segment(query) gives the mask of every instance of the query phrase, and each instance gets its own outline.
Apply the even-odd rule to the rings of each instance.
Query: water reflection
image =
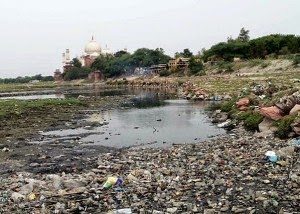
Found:
[[[54,91],[55,90],[32,91],[14,92],[0,93],[0,99],[20,99],[24,100],[31,99],[44,99],[55,98],[59,99],[70,98],[76,98],[81,95],[82,96],[94,97],[97,98],[109,96],[114,96],[133,95],[146,97],[153,96],[157,95],[158,96],[169,94],[174,94],[177,92],[172,89],[163,89],[165,90],[157,89],[146,89],[136,88],[114,87],[107,87],[99,85],[88,85],[90,86],[70,87],[62,87],[58,88]],[[137,106],[141,105],[141,108],[145,103],[139,102],[138,98],[132,102],[136,102]]]
[[[116,147],[118,148],[132,146],[155,147],[166,147],[171,145],[174,143],[178,144],[183,143],[197,143],[205,140],[214,135],[219,135],[225,133],[225,131],[214,126],[212,126],[205,113],[204,107],[209,103],[200,102],[194,103],[184,100],[165,100],[165,105],[156,107],[141,109],[134,108],[121,110],[114,110],[91,115],[87,120],[101,124],[105,121],[109,123],[102,126],[96,127],[92,130],[86,129],[54,131],[46,133],[44,135],[60,137],[72,134],[84,134],[86,135],[79,140],[86,143],[91,142],[99,145]]]

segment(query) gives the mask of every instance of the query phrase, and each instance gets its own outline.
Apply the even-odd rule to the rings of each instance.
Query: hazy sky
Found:
[[[243,26],[250,31],[250,37],[253,38],[273,33],[290,34],[300,35],[300,0],[294,0],[108,0],[86,0],[0,0],[0,24],[1,28],[0,39],[0,78],[40,74],[47,75],[52,75],[55,69],[61,67],[61,54],[66,48],[70,49],[72,57],[82,54],[85,45],[93,35],[103,48],[107,44],[114,52],[126,47],[130,52],[142,47],[153,48],[162,47],[168,55],[173,56],[175,52],[187,48],[196,53],[204,47],[208,48],[217,42],[224,41],[231,35],[235,38]]]

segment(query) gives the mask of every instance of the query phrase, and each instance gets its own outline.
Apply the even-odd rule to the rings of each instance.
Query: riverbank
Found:
[[[115,97],[111,96],[101,97],[85,97],[83,96],[79,99],[56,99],[34,100],[12,100],[0,101],[0,104],[3,105],[1,117],[2,119],[0,135],[1,142],[0,147],[0,169],[2,176],[6,176],[18,171],[26,171],[38,173],[55,173],[65,171],[73,172],[87,168],[90,168],[88,158],[96,155],[100,153],[114,150],[115,149],[101,146],[82,145],[80,142],[81,135],[75,136],[65,140],[63,139],[47,144],[39,144],[43,137],[41,133],[48,130],[73,129],[88,126],[93,127],[100,124],[81,120],[96,111],[97,112],[105,111],[120,108],[122,103],[128,102],[130,97],[125,95]]]
[[[134,213],[245,213],[298,213],[300,176],[299,147],[289,140],[280,140],[269,135],[263,137],[255,136],[251,132],[247,132],[238,126],[224,136],[201,143],[190,145],[178,145],[165,149],[150,149],[132,148],[118,150],[100,146],[82,145],[80,141],[81,136],[75,137],[68,142],[62,140],[45,145],[27,143],[39,135],[30,135],[44,130],[71,128],[75,128],[79,126],[93,126],[93,123],[78,124],[79,119],[86,116],[89,112],[118,108],[128,100],[128,96],[105,97],[98,99],[89,98],[82,96],[83,105],[74,105],[43,109],[39,112],[33,110],[27,119],[19,118],[11,128],[7,128],[4,133],[16,132],[21,134],[15,137],[5,135],[1,150],[1,181],[0,209],[5,213],[54,213],[70,213],[74,212],[105,213],[116,209],[129,208]],[[122,178],[124,186],[120,188],[103,189],[102,185],[110,175]],[[221,84],[231,84],[242,79],[232,77],[232,81],[228,82],[218,77],[208,77],[203,79],[199,77],[204,82],[215,78]],[[266,159],[265,151],[274,151],[278,156],[279,161],[275,163]],[[163,84],[134,85],[131,87],[164,87],[169,82],[160,82]],[[24,126],[30,129],[18,129],[18,122],[23,121]],[[170,88],[177,87],[173,78],[170,82]],[[193,87],[198,87],[196,79],[191,80]],[[293,80],[287,77],[284,84]],[[249,79],[246,84],[251,84]]]
[[[165,149],[127,149],[94,156],[89,158],[93,167],[79,172],[57,172],[51,175],[37,173],[19,172],[8,178],[1,180],[1,210],[6,213],[55,213],[107,213],[113,210],[127,208],[131,209],[132,213],[233,213],[300,213],[299,204],[300,171],[299,156],[299,147],[292,142],[284,141],[270,137],[263,139],[258,139],[242,129],[236,128],[229,135],[199,144],[191,145],[178,145]],[[116,176],[123,179],[123,187],[102,188],[102,186],[109,176]],[[268,150],[277,151],[281,162],[273,163],[266,159],[265,154]]]

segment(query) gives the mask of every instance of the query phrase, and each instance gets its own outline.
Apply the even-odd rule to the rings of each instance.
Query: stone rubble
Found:
[[[283,141],[272,137],[258,138],[238,127],[225,136],[202,143],[195,144],[175,145],[167,149],[149,148],[132,148],[119,150],[114,153],[108,153],[90,160],[97,163],[98,167],[84,172],[75,173],[38,174],[23,172],[16,173],[7,178],[1,180],[0,193],[0,213],[126,213],[168,213],[291,213],[300,213],[300,147],[292,141]],[[124,188],[103,188],[104,183],[109,176],[121,177],[124,181]],[[279,158],[278,163],[273,163],[267,160],[264,154],[270,150],[275,151]]]

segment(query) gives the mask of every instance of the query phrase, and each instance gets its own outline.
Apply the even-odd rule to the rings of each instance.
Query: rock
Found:
[[[290,115],[293,114],[297,113],[300,109],[300,104],[296,104],[290,111],[289,113]]]
[[[21,187],[20,186],[20,191],[18,191],[22,194],[26,195],[30,194],[33,190],[33,182],[31,182],[27,184]]]
[[[240,106],[239,109],[241,111],[247,111],[249,108],[250,107],[244,106]]]
[[[228,101],[232,99],[233,98],[229,95],[225,95],[224,98],[224,100]]]
[[[236,106],[239,107],[244,106],[248,106],[250,102],[249,98],[247,97],[243,98],[242,98],[236,102]]]
[[[278,152],[277,152],[280,157],[284,157],[284,158],[288,157],[292,157],[293,156],[295,151],[295,147],[293,146],[288,146],[286,147],[281,148]]]
[[[11,199],[15,202],[20,202],[18,201],[22,200],[26,198],[26,196],[16,192],[13,192],[11,195]]]
[[[178,208],[176,207],[172,207],[174,208],[167,208],[167,212],[170,213],[175,213],[176,212]]]
[[[50,175],[48,176],[51,180],[52,178],[52,185],[54,189],[54,190],[58,190],[62,188],[62,180],[60,176],[58,175]]]
[[[63,186],[68,189],[72,189],[80,187],[83,187],[84,185],[83,183],[72,179],[67,180],[63,181]]]
[[[203,214],[214,214],[215,213],[215,209],[204,209],[204,210]]]
[[[278,120],[282,118],[282,112],[278,107],[274,106],[270,107],[265,107],[260,109],[259,112],[262,116],[266,117],[273,120]]]
[[[272,132],[276,130],[276,127],[274,127],[273,122],[272,120],[268,118],[264,118],[262,122],[259,125],[259,131],[262,132],[267,132],[271,131]]]
[[[275,106],[279,108],[284,114],[289,114],[289,113],[293,108],[296,104],[295,100],[291,97],[284,97],[286,98],[281,98],[280,102],[275,104]]]

